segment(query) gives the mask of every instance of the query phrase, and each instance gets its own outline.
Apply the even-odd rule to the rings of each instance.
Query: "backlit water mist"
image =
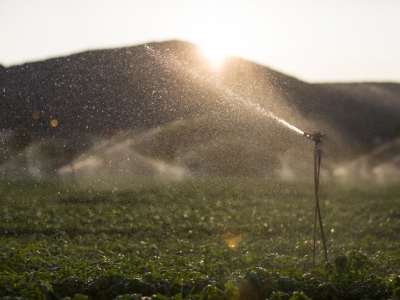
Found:
[[[227,87],[222,85],[218,82],[211,80],[200,75],[190,67],[186,65],[180,60],[174,56],[169,55],[169,60],[159,51],[153,48],[146,44],[145,46],[146,51],[153,57],[157,59],[160,63],[164,64],[169,67],[177,69],[190,74],[195,78],[208,83],[212,85],[220,91],[224,93],[225,98],[235,99],[256,112],[262,115],[270,118],[276,121],[296,133],[303,135],[304,132],[276,115],[270,111],[266,110],[258,104],[253,103],[248,99],[240,95]]]
[[[267,113],[267,116],[275,120],[293,131],[299,134],[303,135],[305,133],[293,125],[289,123],[283,119],[277,116],[271,112],[269,110],[268,112],[264,110],[261,108],[259,108],[263,110],[266,115]]]

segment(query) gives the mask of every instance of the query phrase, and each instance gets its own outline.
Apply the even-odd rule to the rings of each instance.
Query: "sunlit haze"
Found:
[[[252,15],[239,10],[233,6],[215,4],[212,6],[194,10],[182,18],[183,25],[180,29],[179,35],[186,36],[201,47],[206,57],[215,65],[221,64],[226,57],[233,55],[243,57],[250,56],[253,51],[252,47],[256,48],[257,40],[261,35],[259,31],[259,25],[253,21]]]
[[[94,1],[4,0],[0,12],[0,33],[1,37],[0,64],[8,66],[76,53],[88,50],[132,46],[155,41],[180,40],[190,41],[201,46],[205,54],[215,65],[229,55],[239,56],[309,82],[340,81],[389,81],[400,82],[400,42],[398,30],[400,26],[400,1],[395,0],[379,1],[365,0],[343,1],[262,1],[258,0],[238,1],[185,1],[181,0],[167,1],[156,0],[146,1]]]

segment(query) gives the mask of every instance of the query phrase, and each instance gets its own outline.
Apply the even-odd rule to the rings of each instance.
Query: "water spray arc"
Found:
[[[279,117],[272,112],[262,107],[258,104],[251,102],[248,98],[244,97],[226,86],[222,85],[211,78],[205,77],[197,73],[197,72],[186,65],[185,62],[170,54],[168,56],[146,44],[144,48],[147,53],[156,59],[159,63],[164,65],[169,68],[174,68],[186,73],[196,79],[209,84],[219,91],[223,92],[224,98],[231,100],[233,99],[241,103],[245,106],[257,113],[274,120],[278,123],[293,131],[298,134],[302,135],[305,133],[299,129],[282,118]]]
[[[311,134],[304,132],[303,135],[308,138],[314,141],[314,173],[315,195],[315,211],[314,226],[313,249],[313,267],[315,267],[316,247],[316,237],[317,217],[318,217],[321,233],[322,242],[323,242],[325,262],[328,262],[327,248],[325,238],[322,219],[319,202],[319,183],[320,167],[322,154],[322,150],[320,147],[321,138],[326,135],[318,131],[313,131],[315,133]]]
[[[313,263],[315,267],[316,241],[316,234],[317,218],[318,216],[325,253],[325,261],[328,261],[326,244],[324,234],[318,196],[319,182],[319,174],[322,151],[319,147],[320,139],[325,135],[316,130],[313,134],[309,134],[303,131],[276,115],[272,112],[263,108],[258,104],[252,102],[235,91],[207,77],[201,75],[189,67],[182,61],[173,55],[165,56],[158,50],[154,49],[147,44],[144,49],[150,55],[156,59],[159,63],[168,67],[177,69],[189,75],[196,79],[208,84],[224,94],[224,98],[231,100],[233,99],[241,103],[245,106],[266,117],[273,119],[278,123],[298,134],[302,135],[314,141],[314,171],[315,193],[316,204],[315,207],[314,234]]]

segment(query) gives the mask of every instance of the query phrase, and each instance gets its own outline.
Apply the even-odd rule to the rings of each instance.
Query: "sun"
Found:
[[[205,57],[215,66],[220,66],[230,54],[229,48],[224,46],[225,45],[220,45],[217,43],[215,43],[208,41],[204,42],[199,43],[202,49],[202,51]]]
[[[247,56],[252,51],[251,47],[256,47],[257,41],[258,28],[251,18],[242,11],[232,8],[234,7],[213,5],[208,7],[198,8],[184,18],[181,29],[183,35],[185,39],[192,41],[200,46],[206,58],[215,66],[221,65],[228,56]]]

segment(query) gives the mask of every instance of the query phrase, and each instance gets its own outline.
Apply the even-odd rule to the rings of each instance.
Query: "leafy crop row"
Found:
[[[0,297],[23,297],[31,299],[147,299],[282,299],[386,299],[400,297],[400,254],[398,236],[400,221],[400,199],[397,187],[351,189],[332,185],[321,192],[322,211],[326,228],[330,262],[324,265],[321,254],[316,268],[312,268],[310,256],[312,249],[313,194],[304,183],[288,183],[243,179],[214,179],[161,184],[138,182],[128,189],[119,191],[77,190],[70,186],[61,186],[56,183],[2,182],[0,226]]]

